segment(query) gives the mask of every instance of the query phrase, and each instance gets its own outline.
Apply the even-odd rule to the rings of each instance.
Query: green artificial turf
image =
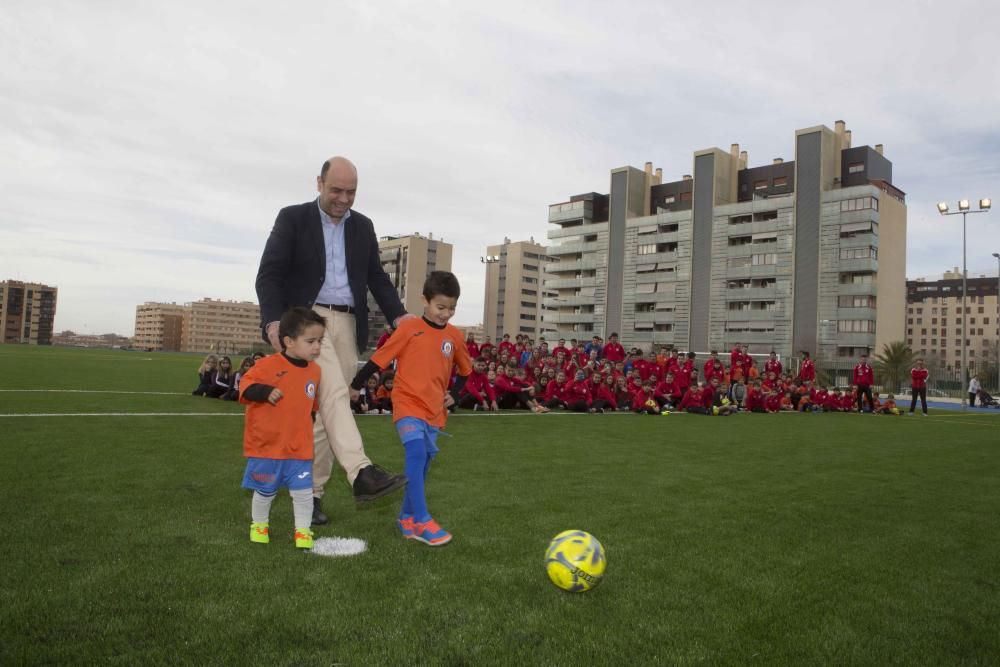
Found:
[[[428,482],[428,500],[435,517],[456,536],[452,544],[437,550],[399,538],[394,523],[399,496],[358,509],[337,470],[324,503],[332,523],[316,533],[366,539],[370,551],[350,559],[300,554],[293,546],[290,502],[284,492],[271,510],[272,544],[248,543],[249,495],[239,487],[242,469],[240,406],[189,395],[200,358],[184,355],[0,346],[0,390],[57,389],[175,392],[162,395],[0,391],[0,413],[189,413],[164,416],[0,417],[0,484],[5,534],[0,546],[0,663],[395,665],[574,664],[752,664],[771,665],[996,664],[1000,658],[1000,418],[937,413],[928,418],[843,415],[638,416],[634,415],[463,415],[452,418]],[[570,528],[587,530],[603,541],[609,560],[604,583],[586,594],[564,594],[547,580],[542,561],[549,539]],[[402,470],[402,452],[388,416],[358,419],[369,456],[389,469]]]

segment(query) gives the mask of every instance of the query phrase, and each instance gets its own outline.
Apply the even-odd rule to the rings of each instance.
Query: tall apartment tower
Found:
[[[557,309],[545,317],[562,333],[620,334],[625,345],[665,344],[697,352],[729,348],[736,343],[747,343],[754,354],[774,350],[785,357],[804,350],[819,358],[854,357],[864,350],[880,349],[883,343],[904,339],[906,206],[904,193],[892,184],[892,164],[883,155],[883,145],[851,147],[851,134],[842,120],[832,129],[820,125],[795,132],[795,159],[749,168],[747,153],[734,143],[728,152],[715,148],[694,152],[692,173],[675,182],[662,183],[662,169],[623,167],[611,171],[610,194],[588,193],[550,207],[549,257],[545,286],[558,294],[546,304]]]
[[[487,246],[487,255],[483,259],[486,271],[483,321],[484,335],[498,341],[505,332],[513,339],[519,334],[526,334],[534,338],[544,334],[542,277],[546,258],[546,248],[532,240],[513,242],[506,237],[501,245]]]
[[[174,303],[164,303],[147,302],[136,306],[134,346],[147,351],[181,351],[182,329],[184,319],[185,307]]]
[[[57,288],[40,284],[10,280],[0,282],[0,343],[18,343],[40,345],[52,345],[57,298]]]
[[[435,240],[432,233],[426,236],[417,233],[407,236],[386,236],[379,239],[379,247],[381,264],[393,283],[407,312],[415,314],[423,313],[422,290],[424,282],[429,273],[436,270],[451,271],[453,245],[439,240]],[[369,293],[369,329],[376,337],[386,323],[385,317]]]
[[[959,268],[945,272],[941,280],[918,279],[907,282],[906,327],[906,341],[915,353],[925,357],[928,365],[937,368],[961,370],[962,334],[962,273]],[[995,368],[1000,358],[1000,309],[998,305],[998,277],[974,277],[967,279],[967,294],[965,302],[967,353],[970,368],[984,370],[991,366]]]

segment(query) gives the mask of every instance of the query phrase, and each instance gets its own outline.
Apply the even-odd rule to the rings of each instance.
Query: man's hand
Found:
[[[446,391],[444,397],[444,402],[443,404],[445,409],[447,409],[454,405],[455,403],[454,397],[450,394],[452,393]]]
[[[360,391],[353,388],[349,386],[349,391],[350,401],[357,402],[360,397]]]
[[[279,388],[274,388],[268,397],[268,402],[273,405],[277,405],[278,402],[282,399],[283,395]]]
[[[265,331],[269,341],[276,353],[282,352],[282,349],[279,336],[279,322],[275,321],[267,324]]]
[[[412,319],[417,317],[415,314],[405,313],[394,320],[393,324],[393,328],[398,328],[400,323],[408,319]]]

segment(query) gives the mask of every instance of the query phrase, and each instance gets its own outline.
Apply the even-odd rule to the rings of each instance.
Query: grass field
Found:
[[[1000,655],[1000,417],[934,413],[930,418],[844,415],[742,415],[730,418],[557,415],[460,415],[452,419],[429,481],[429,505],[456,540],[440,550],[400,539],[393,524],[398,497],[358,510],[337,472],[324,504],[333,521],[317,535],[362,537],[370,550],[357,558],[336,559],[298,553],[293,547],[290,502],[285,494],[272,509],[272,544],[248,543],[249,498],[239,487],[242,469],[240,406],[191,396],[198,359],[188,355],[0,346],[0,490],[6,535],[0,546],[5,581],[0,591],[0,665],[39,663],[380,665],[593,664],[929,665],[998,664]],[[605,544],[610,565],[602,586],[581,596],[560,592],[547,579],[541,560],[550,537],[569,527],[591,531]],[[391,469],[402,469],[402,452],[388,417],[365,417],[358,421],[371,458]],[[37,389],[164,393],[82,393]],[[111,416],[107,413],[159,413],[153,416]]]

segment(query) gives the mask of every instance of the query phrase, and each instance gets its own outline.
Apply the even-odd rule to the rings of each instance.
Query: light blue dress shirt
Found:
[[[345,227],[351,214],[350,210],[336,225],[333,220],[319,205],[318,197],[316,202],[319,209],[325,245],[326,273],[324,282],[316,298],[317,303],[354,306],[354,299],[350,287],[347,273],[345,243]]]

